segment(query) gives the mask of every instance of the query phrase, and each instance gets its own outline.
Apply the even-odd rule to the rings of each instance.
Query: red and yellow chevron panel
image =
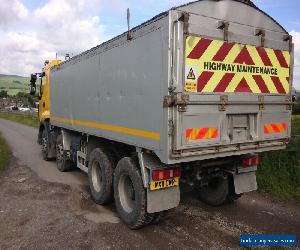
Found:
[[[289,51],[283,51],[274,49],[234,43],[230,43],[218,40],[214,40],[192,36],[188,36],[186,40],[185,67],[185,91],[190,92],[198,92],[209,93],[218,92],[233,93],[237,92],[242,93],[260,93],[283,94],[289,93],[290,89],[289,79],[290,73],[290,55]]]
[[[213,139],[216,139],[218,136],[218,128],[189,128],[187,129],[186,130],[186,140],[190,141],[193,140]]]
[[[287,124],[283,122],[284,123],[269,123],[264,125],[264,134],[269,134],[280,133],[284,133],[286,132]]]

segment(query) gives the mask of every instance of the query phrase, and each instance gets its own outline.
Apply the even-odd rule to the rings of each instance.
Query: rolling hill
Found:
[[[8,75],[0,74],[0,91],[3,90],[8,91],[8,94],[11,95],[15,95],[19,92],[23,92],[28,93],[29,91],[29,77],[25,77],[13,75]]]

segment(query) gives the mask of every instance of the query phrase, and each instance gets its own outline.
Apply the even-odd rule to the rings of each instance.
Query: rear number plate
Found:
[[[171,187],[180,185],[179,184],[179,178],[177,177],[175,178],[165,180],[157,181],[151,181],[150,184],[150,190],[155,190]]]

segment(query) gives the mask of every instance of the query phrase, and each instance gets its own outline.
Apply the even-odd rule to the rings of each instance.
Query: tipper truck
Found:
[[[42,155],[45,160],[56,158],[59,171],[67,171],[75,167],[87,172],[92,199],[100,205],[114,201],[121,220],[131,229],[140,228],[150,223],[156,223],[164,217],[167,211],[178,206],[180,199],[180,188],[191,188],[205,203],[215,206],[234,201],[246,193],[257,189],[256,172],[259,162],[258,152],[284,149],[289,141],[291,130],[293,48],[292,37],[278,22],[247,0],[201,0],[173,8],[156,16],[150,20],[100,45],[64,61],[58,60],[46,61],[42,72],[31,75],[31,91],[34,95],[37,87],[36,80],[40,77],[39,128],[38,141],[41,145]]]

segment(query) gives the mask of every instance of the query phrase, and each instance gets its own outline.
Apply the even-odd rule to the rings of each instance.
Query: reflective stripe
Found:
[[[218,129],[216,128],[190,128],[186,129],[186,140],[190,141],[193,140],[211,139],[216,139],[218,136]]]
[[[51,116],[51,120],[61,123],[65,123],[73,125],[88,127],[103,130],[125,134],[142,137],[147,138],[154,140],[160,140],[160,134],[155,132],[148,131],[119,126],[117,126],[109,124],[98,123],[85,121],[75,120],[58,117]]]
[[[289,81],[290,53],[287,51],[275,50],[273,49],[240,44],[192,36],[188,36],[186,40],[185,67],[185,91],[190,92],[201,92],[205,93],[220,92],[224,92],[231,93],[235,92],[246,93],[260,93],[287,94],[290,90]],[[191,79],[188,75],[193,75],[195,79]]]
[[[264,125],[264,132],[265,134],[282,133],[286,132],[287,124],[285,123],[269,123]]]

